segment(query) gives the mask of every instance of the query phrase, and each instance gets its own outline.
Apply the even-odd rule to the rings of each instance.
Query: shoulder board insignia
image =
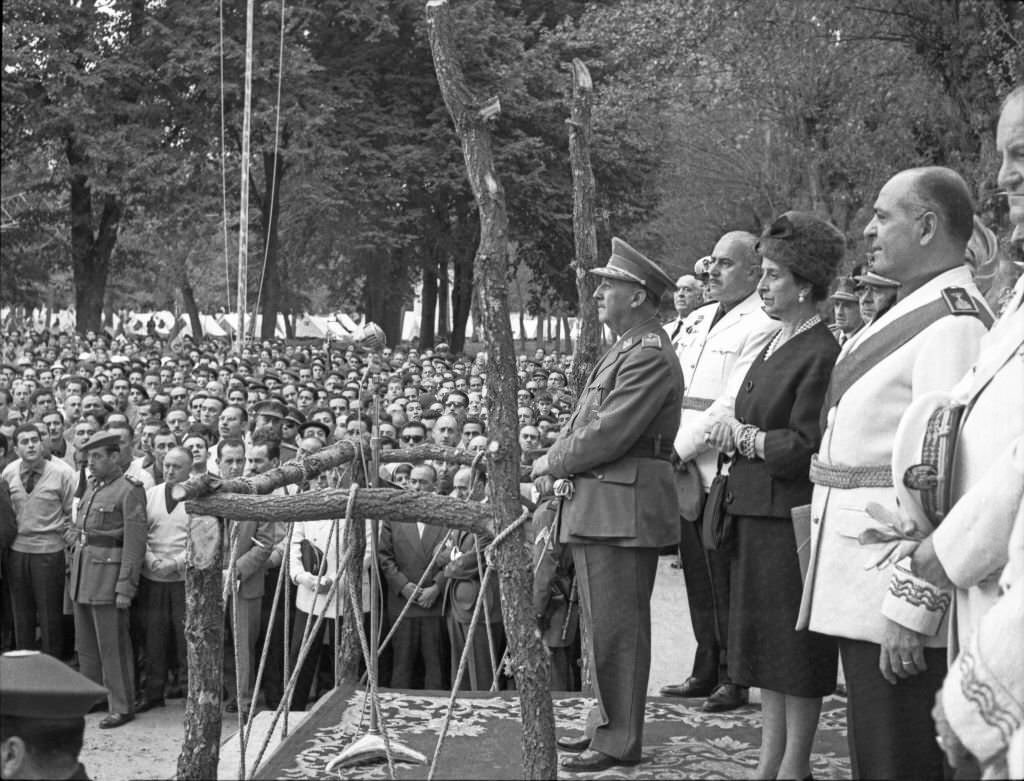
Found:
[[[143,483],[135,477],[127,474],[125,474],[124,479],[130,484],[137,487],[143,487]]]
[[[978,315],[980,312],[977,304],[966,290],[961,287],[947,287],[941,291],[944,300],[951,313],[955,315],[961,314],[974,315]]]
[[[647,333],[642,338],[642,348],[661,348],[661,339],[657,333]]]

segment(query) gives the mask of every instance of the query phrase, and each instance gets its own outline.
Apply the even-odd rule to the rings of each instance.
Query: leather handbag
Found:
[[[723,473],[724,456],[719,455],[716,474],[711,483],[706,501],[703,510],[701,531],[703,547],[708,550],[721,550],[731,543],[733,535],[733,516],[726,511],[725,504],[728,479],[728,472]]]

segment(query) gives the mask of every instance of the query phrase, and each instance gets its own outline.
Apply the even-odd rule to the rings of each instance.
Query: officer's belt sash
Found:
[[[828,411],[837,405],[846,392],[882,360],[907,343],[925,329],[943,317],[952,314],[946,301],[941,298],[914,310],[894,320],[841,359],[834,367],[820,415],[821,431],[826,429]],[[991,320],[985,307],[980,307],[976,315],[987,327],[991,325]]]

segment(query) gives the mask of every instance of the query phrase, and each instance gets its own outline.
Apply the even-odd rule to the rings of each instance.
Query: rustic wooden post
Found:
[[[475,261],[480,280],[479,301],[490,363],[487,375],[491,428],[497,435],[490,452],[488,495],[496,532],[500,533],[518,518],[519,449],[517,439],[515,354],[508,305],[508,226],[504,192],[496,174],[488,122],[501,111],[497,97],[483,103],[473,100],[457,57],[450,7],[447,0],[431,0],[425,5],[428,33],[439,85],[462,146],[468,178],[480,213],[481,235]],[[532,563],[523,528],[519,526],[506,543],[497,548],[496,561],[500,575],[503,614],[515,678],[519,689],[523,727],[523,772],[528,779],[557,777],[553,707],[550,694],[548,658],[532,610]]]
[[[595,184],[590,155],[592,79],[586,66],[580,59],[573,59],[571,67],[573,77],[571,115],[568,120],[570,160],[573,179],[573,223],[575,254],[573,265],[576,275],[578,295],[578,317],[580,328],[574,351],[570,384],[575,393],[579,393],[597,360],[601,341],[601,329],[593,296],[598,281],[586,271],[597,266],[597,247],[595,213]]]
[[[221,700],[223,664],[224,607],[222,593],[223,578],[222,573],[223,560],[221,520],[207,515],[192,515],[190,519],[187,544],[185,579],[186,611],[185,634],[187,646],[188,690],[184,719],[185,733],[177,765],[177,778],[203,780],[217,777],[221,731]]]

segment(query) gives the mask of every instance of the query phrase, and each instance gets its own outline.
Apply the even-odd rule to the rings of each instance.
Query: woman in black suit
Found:
[[[734,683],[762,688],[763,729],[757,778],[804,778],[810,775],[810,754],[823,697],[835,688],[838,652],[831,638],[795,629],[802,587],[791,509],[810,503],[812,488],[808,475],[810,460],[820,444],[819,416],[830,375],[840,348],[817,314],[817,304],[826,298],[845,249],[843,235],[830,224],[808,213],[786,212],[766,230],[756,248],[763,261],[759,290],[765,310],[781,327],[747,373],[736,398],[735,416],[714,424],[708,441],[723,453],[735,454],[728,480],[725,509],[735,518],[735,552],[732,560],[728,667]]]

